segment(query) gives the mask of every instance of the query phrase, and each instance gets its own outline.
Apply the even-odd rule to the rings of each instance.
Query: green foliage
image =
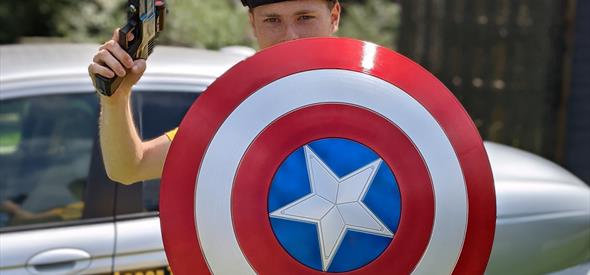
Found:
[[[19,37],[28,36],[39,36],[58,35],[54,23],[58,20],[58,15],[59,11],[65,8],[77,6],[78,1],[74,0],[54,0],[50,1],[44,0],[22,0],[18,1],[0,1],[0,27],[0,43],[13,43],[18,41]]]
[[[23,0],[0,2],[0,23],[4,27],[0,31],[0,43],[14,43],[28,36],[57,37],[62,41],[102,43],[110,38],[114,29],[125,24],[126,0]],[[165,30],[159,40],[159,44],[177,45],[215,49],[230,45],[243,45],[255,47],[256,45],[248,20],[248,11],[236,0],[166,0],[170,11],[167,16]],[[338,35],[365,40],[393,48],[399,25],[400,6],[389,0],[367,0],[361,1],[341,0],[344,8]]]
[[[246,10],[234,0],[169,0],[165,2],[170,10],[166,17],[165,30],[159,40],[160,44],[176,45],[211,48],[215,49],[228,45],[243,45],[254,46],[254,41],[249,33],[249,27]],[[122,0],[115,1],[109,0],[93,0],[82,5],[69,7],[59,12],[60,19],[57,23],[59,32],[66,40],[81,42],[101,42],[110,38],[114,29],[121,26],[125,23],[125,7],[127,2]]]
[[[343,17],[341,20],[339,36],[350,37],[368,41],[388,47],[395,48],[397,36],[400,24],[400,14],[401,10],[398,4],[390,0],[367,0],[362,3],[351,3],[343,2]]]
[[[254,40],[250,32],[247,10],[240,5],[239,1],[227,0],[168,0],[167,3],[170,9],[167,19],[166,26],[167,30],[163,33],[162,40],[163,43],[210,48],[218,48],[229,45],[243,45],[254,46]]]
[[[123,21],[124,16],[123,6],[124,2],[107,0],[89,0],[85,1],[73,0],[23,0],[19,1],[0,1],[0,23],[3,27],[0,31],[0,44],[13,43],[30,40],[30,37],[42,37],[56,39],[75,42],[103,41],[111,36],[112,29]]]
[[[125,10],[127,1],[99,0],[93,0],[91,1],[77,1],[77,4],[60,10],[57,16],[59,19],[54,22],[59,35],[68,41],[77,42],[94,42],[99,43],[111,38],[114,29],[124,25],[126,18]]]

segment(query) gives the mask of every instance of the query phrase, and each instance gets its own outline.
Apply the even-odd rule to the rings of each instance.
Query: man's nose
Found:
[[[299,34],[294,26],[288,25],[287,24],[285,31],[284,37],[284,41],[288,41],[293,40],[300,38]]]

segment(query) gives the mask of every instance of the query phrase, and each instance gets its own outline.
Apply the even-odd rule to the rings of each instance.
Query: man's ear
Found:
[[[331,17],[332,29],[332,33],[338,32],[340,19],[341,11],[341,6],[338,0],[333,7],[331,11]]]

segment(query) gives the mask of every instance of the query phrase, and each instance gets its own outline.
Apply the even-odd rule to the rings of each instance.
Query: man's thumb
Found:
[[[134,61],[134,65],[133,66],[128,72],[128,81],[130,86],[135,84],[141,77],[145,71],[146,69],[146,64],[145,60],[141,59],[139,59]]]
[[[134,64],[131,70],[131,72],[132,74],[141,76],[145,71],[146,69],[146,61],[143,59],[139,59],[134,61]]]
[[[134,61],[134,63],[133,67],[129,70],[128,70],[122,85],[128,87],[126,88],[130,90],[133,85],[137,83],[142,76],[146,69],[146,64],[145,60],[139,59]]]

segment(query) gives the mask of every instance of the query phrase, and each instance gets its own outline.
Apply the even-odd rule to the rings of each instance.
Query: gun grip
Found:
[[[103,95],[107,96],[111,97],[110,96],[114,94],[114,93],[122,82],[123,78],[118,77],[116,76],[112,78],[107,78],[97,74],[95,74],[93,79],[95,83],[94,84],[96,90]]]
[[[94,77],[95,87],[98,92],[106,96],[111,96],[117,89],[122,81],[122,78],[116,76],[112,78],[107,78],[97,74],[95,74]],[[129,47],[129,42],[127,38],[128,33],[134,30],[135,24],[131,23],[127,23],[123,28],[119,29],[119,35],[118,44],[131,55],[131,57],[135,59],[133,49]],[[136,40],[137,36],[133,39]]]

